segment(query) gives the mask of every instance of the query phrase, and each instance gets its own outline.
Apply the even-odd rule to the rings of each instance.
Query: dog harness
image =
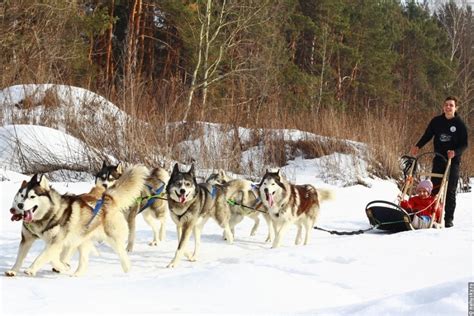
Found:
[[[92,216],[88,223],[86,224],[86,228],[89,228],[90,225],[93,220],[97,215],[102,207],[102,206],[104,203],[104,197],[103,197],[97,201],[95,207],[94,207]]]
[[[211,194],[212,199],[215,199],[217,192],[217,187],[213,185],[211,189],[210,196]]]
[[[151,192],[153,192],[153,194],[144,198],[143,198],[138,202],[140,203],[145,199],[147,200],[146,204],[141,208],[137,214],[141,213],[144,210],[152,205],[157,198],[159,198],[164,189],[165,185],[164,183],[155,191],[154,192],[152,186],[146,185]]]
[[[38,238],[40,238],[40,237],[37,233],[36,234],[33,230],[30,223],[27,223],[23,222],[23,225],[26,229],[27,230],[34,236]]]

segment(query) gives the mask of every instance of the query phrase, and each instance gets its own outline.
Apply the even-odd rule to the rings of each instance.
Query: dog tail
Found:
[[[127,210],[134,204],[144,188],[146,178],[149,176],[149,171],[144,165],[136,165],[127,169],[117,181],[114,186],[105,192],[105,199],[106,203],[113,204],[114,207],[123,211]]]
[[[327,189],[319,189],[318,187],[317,191],[319,199],[319,202],[329,201],[334,200],[335,196],[335,194],[333,190]]]

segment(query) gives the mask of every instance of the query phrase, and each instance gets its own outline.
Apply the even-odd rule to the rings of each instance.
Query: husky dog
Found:
[[[34,175],[29,182],[24,181],[15,197],[11,211],[13,220],[23,219],[22,236],[16,261],[12,269],[5,272],[6,276],[15,276],[21,267],[22,263],[34,241],[39,238],[45,242],[45,248],[25,272],[27,274],[33,276],[46,264],[51,262],[54,270],[60,272],[68,269],[67,262],[75,250],[79,249],[80,255],[78,268],[73,275],[80,276],[87,270],[89,253],[94,240],[105,240],[115,251],[119,255],[123,271],[127,273],[130,268],[130,261],[125,250],[125,244],[128,232],[127,222],[122,211],[128,209],[133,203],[143,188],[145,179],[149,172],[145,166],[136,166],[126,170],[113,187],[106,190],[99,187],[94,188],[89,194],[77,195],[61,194],[49,186],[49,182],[44,175]],[[101,206],[96,215],[94,206],[98,195],[101,195]]]
[[[131,208],[128,218],[128,222],[130,231],[127,249],[130,253],[133,249],[136,229],[135,225],[137,213],[141,213],[145,222],[153,229],[153,240],[148,243],[151,246],[156,246],[161,241],[165,241],[166,228],[166,216],[168,212],[168,206],[167,201],[159,196],[165,192],[166,185],[169,180],[169,174],[164,168],[154,168],[146,180],[144,189],[141,193],[141,202]],[[156,222],[160,223],[159,228]]]
[[[256,188],[251,181],[243,179],[233,179],[228,176],[224,170],[219,169],[217,173],[212,173],[205,182],[213,186],[221,186],[225,188],[233,188],[229,191],[234,192],[232,196],[227,193],[226,198],[236,203],[230,206],[231,214],[230,225],[232,233],[235,239],[235,226],[243,220],[245,215],[255,221],[250,234],[252,236],[255,235],[260,223],[259,213],[263,213],[265,219],[269,228],[269,232],[266,241],[273,241],[273,233],[272,222],[267,212],[263,208]]]
[[[129,211],[127,219],[129,228],[127,251],[131,252],[134,246],[136,227],[136,215],[141,212],[145,222],[153,229],[153,240],[148,243],[151,246],[156,246],[159,242],[164,240],[166,231],[165,228],[167,209],[167,202],[157,196],[164,191],[166,184],[169,180],[169,174],[164,168],[154,168],[150,173],[146,180],[145,187],[139,196],[141,201],[132,206]],[[123,172],[123,164],[109,165],[104,161],[101,169],[96,175],[96,185],[101,185],[105,187],[113,187],[115,183],[121,176]],[[157,220],[161,224],[158,228]]]
[[[332,199],[332,191],[317,189],[310,184],[302,185],[296,185],[289,183],[280,173],[280,169],[276,172],[270,172],[267,170],[261,181],[259,188],[260,195],[263,204],[268,211],[273,223],[275,234],[275,238],[272,245],[272,249],[279,247],[284,236],[291,224],[296,224],[298,228],[295,244],[297,245],[302,242],[302,229],[305,228],[304,246],[309,242],[310,234],[319,214],[319,207],[321,201]]]
[[[98,172],[96,175],[95,179],[95,183],[97,186],[100,185],[104,186],[105,188],[112,187],[116,181],[120,178],[123,172],[124,167],[122,163],[120,162],[116,165],[108,165],[104,160],[102,167]]]
[[[193,164],[188,172],[180,172],[177,162],[171,174],[170,180],[166,188],[167,192],[169,208],[171,217],[177,226],[178,246],[175,256],[167,267],[176,267],[184,254],[191,261],[196,261],[199,254],[200,246],[200,237],[202,229],[204,225],[210,217],[213,217],[216,221],[224,230],[225,238],[229,244],[233,242],[233,236],[230,229],[229,221],[231,216],[229,207],[225,199],[225,195],[222,188],[217,187],[217,192],[211,192],[212,188],[208,185],[204,183],[200,184],[197,183],[194,171],[194,166]],[[187,246],[191,233],[194,233],[195,245],[194,253],[192,255],[186,252]]]

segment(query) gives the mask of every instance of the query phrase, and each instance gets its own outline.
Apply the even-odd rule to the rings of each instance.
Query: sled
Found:
[[[386,201],[378,200],[368,203],[365,210],[370,223],[374,228],[391,232],[399,232],[415,229],[411,223],[413,214],[410,215],[407,211],[400,206],[401,202],[406,195],[411,196],[414,186],[414,175],[416,171],[417,160],[422,156],[429,154],[441,155],[434,153],[425,153],[415,157],[403,156],[408,159],[410,163],[406,165],[406,169],[404,170],[405,180],[402,190],[401,199],[399,199],[398,204]],[[441,209],[439,216],[433,215],[428,228],[436,227],[437,228],[444,227],[444,209],[449,173],[452,159],[448,159],[445,172],[443,174],[425,173],[419,172],[416,178],[429,177],[437,177],[442,178],[439,191],[435,198],[435,204],[434,209]]]
[[[386,201],[380,200],[376,200],[368,203],[365,209],[367,217],[368,217],[370,224],[378,229],[387,231],[392,232],[399,232],[411,230],[414,230],[414,228],[411,224],[411,218],[409,214],[402,208],[397,204]]]

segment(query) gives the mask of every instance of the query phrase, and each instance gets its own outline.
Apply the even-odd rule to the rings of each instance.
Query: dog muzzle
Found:
[[[23,219],[26,223],[28,223],[32,222],[33,218],[33,213],[36,211],[37,207],[38,206],[36,206],[32,208],[32,209],[24,211],[21,213],[17,213],[17,210],[13,208],[10,209],[10,213],[12,213],[11,221],[18,221]]]
[[[18,221],[22,220],[23,216],[23,214],[18,214],[14,208],[11,208],[10,211],[11,215],[12,213],[11,221]]]

